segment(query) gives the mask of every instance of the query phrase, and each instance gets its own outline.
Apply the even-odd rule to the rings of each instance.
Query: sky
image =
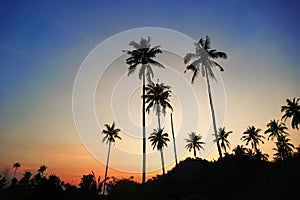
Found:
[[[179,2],[154,0],[149,3],[138,1],[120,1],[112,3],[108,1],[15,1],[1,1],[0,14],[0,65],[1,69],[0,88],[0,173],[10,170],[11,175],[13,162],[19,162],[23,165],[19,170],[17,177],[21,177],[25,170],[36,171],[42,163],[48,166],[47,174],[57,174],[67,181],[77,184],[82,174],[88,174],[91,170],[103,178],[105,164],[97,159],[92,154],[77,132],[73,117],[72,106],[72,93],[76,75],[83,61],[98,44],[117,34],[134,28],[157,27],[171,29],[182,33],[195,40],[208,35],[212,38],[212,46],[227,53],[229,59],[217,61],[226,69],[220,76],[221,80],[214,84],[216,98],[219,93],[218,86],[224,94],[225,116],[222,125],[234,133],[229,137],[232,147],[242,143],[240,139],[247,126],[254,125],[264,131],[268,122],[272,119],[281,119],[280,106],[284,105],[287,98],[300,97],[300,68],[297,61],[300,50],[299,39],[300,32],[299,21],[299,2],[295,0],[287,1],[216,1],[212,2],[202,1],[189,1]],[[140,171],[141,162],[139,138],[127,143],[125,132],[122,141],[118,141],[112,149],[110,175],[118,177],[127,177],[134,175],[139,182],[140,174],[127,171]],[[188,130],[189,124],[182,125],[187,129],[179,129],[182,120],[179,115],[183,111],[178,108],[175,112],[175,129],[182,131],[176,135],[187,138],[188,131],[209,133],[210,112],[205,82],[200,76],[194,84],[189,86],[195,92],[197,104],[180,105],[179,93],[174,92],[172,99],[174,106],[193,110],[193,106],[199,106],[200,113],[194,117],[200,122],[197,130]],[[111,81],[126,74],[125,57],[118,57],[105,73],[113,75],[111,80],[101,80],[96,91],[96,112],[98,117],[104,115],[104,121],[99,125],[103,128],[104,123],[111,123],[115,119],[108,107],[102,106],[102,102],[111,100],[103,98],[113,85]],[[128,105],[132,123],[138,127],[140,123],[140,82],[136,73],[127,79],[133,81],[135,91],[127,90],[131,95]],[[158,57],[164,62],[174,66],[189,83],[191,77],[191,73],[183,74],[184,66],[175,55],[165,53],[163,57]],[[158,169],[147,173],[149,177],[161,173],[159,154],[154,150],[148,164],[150,169]],[[297,147],[300,142],[300,132],[290,128],[290,121],[287,121],[291,140]],[[218,159],[215,145],[202,155],[209,160]],[[140,155],[136,160],[118,155],[117,149],[124,149],[132,154]],[[272,158],[274,143],[267,142],[260,148]],[[169,147],[166,156],[169,170],[175,165]],[[101,141],[101,130],[99,130],[99,150],[106,155],[107,147]],[[180,156],[179,161],[192,154],[185,150]],[[168,73],[154,71],[161,74],[160,80],[168,77]],[[154,115],[147,117],[148,124],[156,120]],[[183,150],[184,142],[181,138],[177,143]],[[176,92],[183,88],[173,86]],[[166,131],[170,132],[170,127],[166,124]],[[167,115],[164,120],[169,123]],[[149,127],[149,133],[153,127]],[[150,145],[148,150],[152,152]],[[100,89],[104,86],[109,88]],[[117,101],[116,106],[121,104]],[[169,73],[171,68],[167,68]]]

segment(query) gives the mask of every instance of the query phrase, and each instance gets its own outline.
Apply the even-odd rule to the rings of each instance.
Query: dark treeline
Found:
[[[227,154],[222,158],[217,161],[209,161],[198,158],[194,159],[188,158],[181,162],[165,175],[153,177],[144,184],[136,183],[132,177],[124,179],[118,179],[113,177],[109,178],[106,195],[102,195],[103,182],[92,173],[87,175],[83,175],[79,186],[72,185],[61,181],[59,177],[52,175],[46,177],[40,172],[34,175],[30,172],[25,172],[20,181],[15,178],[9,181],[3,176],[0,179],[0,199],[4,200],[19,199],[28,200],[34,199],[72,199],[76,200],[84,199],[88,200],[101,199],[113,200],[126,199],[159,199],[178,200],[193,199],[214,200],[221,199],[225,200],[254,199],[297,199],[300,177],[299,171],[300,167],[300,147],[289,157],[283,160],[270,161],[266,161],[263,155],[254,154],[248,149],[238,146],[234,149],[232,154]]]

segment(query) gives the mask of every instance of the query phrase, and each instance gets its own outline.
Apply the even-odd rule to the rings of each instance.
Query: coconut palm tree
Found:
[[[149,114],[151,108],[156,111],[156,115],[158,116],[158,129],[161,129],[161,125],[160,118],[161,109],[162,107],[162,112],[165,116],[167,107],[173,111],[173,109],[170,103],[169,96],[170,98],[171,94],[170,86],[164,85],[164,83],[161,83],[157,82],[156,84],[152,83],[148,84],[145,89],[146,89],[146,94],[144,97],[146,100],[147,105],[148,103],[146,110]]]
[[[219,128],[218,131],[218,141],[225,153],[227,153],[227,151],[226,147],[230,149],[230,143],[227,138],[229,135],[230,133],[231,135],[232,131],[228,131],[228,133],[225,129],[225,127],[221,127],[223,128]]]
[[[190,151],[189,152],[193,149],[195,159],[196,157],[196,150],[200,151],[200,149],[204,150],[203,146],[205,143],[201,141],[202,137],[201,134],[196,135],[196,133],[195,132],[191,132],[188,136],[189,136],[189,138],[184,140],[188,143],[185,147],[186,148]]]
[[[216,66],[221,70],[219,71],[224,71],[224,70],[218,63],[214,61],[214,59],[219,58],[221,58],[226,59],[227,57],[226,53],[218,51],[215,49],[211,49],[210,43],[211,43],[210,39],[207,35],[205,39],[201,38],[196,44],[195,42],[195,53],[189,53],[185,56],[184,61],[185,64],[188,64],[186,68],[188,70],[194,71],[193,72],[193,74],[191,82],[194,83],[194,79],[196,78],[199,73],[201,73],[203,77],[206,77],[206,79],[210,104],[212,118],[214,131],[216,139],[216,141],[218,141],[217,125],[216,126],[215,113],[213,103],[212,95],[210,85],[210,78],[215,79],[215,77],[212,69],[215,65]],[[222,155],[221,148],[218,142],[216,142],[217,144],[218,152],[220,157],[222,157]]]
[[[287,99],[286,98],[287,105],[281,106],[281,112],[284,112],[284,115],[282,117],[286,122],[287,118],[291,118],[291,125],[293,129],[295,129],[299,130],[300,120],[300,104],[299,106],[298,101],[300,101],[300,98],[297,99],[297,101],[294,97],[293,100]]]
[[[110,152],[112,142],[113,143],[115,143],[116,139],[120,139],[121,141],[121,137],[119,135],[120,129],[116,128],[115,126],[115,122],[112,122],[114,123],[110,126],[111,125],[107,124],[104,125],[106,129],[103,129],[102,134],[104,134],[104,137],[102,141],[107,143],[109,145],[108,150],[107,160],[105,174],[104,178],[103,195],[105,192],[105,185],[107,177],[108,167]]]
[[[264,132],[265,134],[269,133],[268,140],[271,139],[272,141],[275,137],[277,140],[280,136],[284,135],[288,135],[289,134],[285,131],[288,129],[285,124],[286,123],[281,122],[279,123],[278,119],[277,121],[273,119],[273,120],[270,121],[267,125],[268,129]]]
[[[21,165],[19,162],[17,162],[13,164],[13,168],[15,168],[13,179],[15,179],[17,169],[22,166]]]
[[[163,147],[166,146],[167,146],[167,142],[171,140],[168,139],[168,135],[167,133],[163,133],[163,129],[154,129],[154,130],[151,134],[148,139],[150,140],[151,144],[153,147],[154,150],[156,146],[158,151],[159,149],[161,156],[162,166],[163,176],[165,173],[164,163],[163,152]]]
[[[275,158],[273,159],[278,160],[284,160],[290,157],[291,157],[294,148],[295,148],[293,144],[288,142],[291,140],[285,135],[283,135],[279,137],[277,142],[275,142],[276,146],[277,147],[272,149],[276,151],[275,155],[274,153]]]
[[[37,170],[40,175],[40,177],[42,177],[44,173],[47,169],[47,166],[45,165],[41,165],[39,169]]]
[[[163,69],[163,65],[153,59],[159,54],[163,52],[160,50],[160,46],[155,46],[151,48],[150,40],[149,36],[148,39],[141,38],[140,42],[138,43],[134,41],[130,41],[129,45],[135,48],[134,50],[126,50],[122,52],[126,52],[129,56],[130,57],[126,59],[126,63],[129,65],[128,72],[128,76],[135,72],[135,71],[139,65],[140,66],[139,77],[139,79],[142,79],[143,85],[142,94],[143,98],[142,109],[142,115],[143,137],[143,160],[142,179],[142,183],[145,183],[146,173],[146,129],[145,124],[146,126],[145,115],[145,97],[144,99],[145,93],[145,79],[147,78],[148,82],[152,82],[151,79],[154,75],[153,71],[151,67],[152,66],[157,66]]]
[[[251,143],[251,146],[253,150],[255,150],[256,153],[258,150],[257,146],[258,146],[260,142],[264,144],[264,140],[263,142],[264,136],[259,134],[259,133],[261,130],[262,129],[257,129],[253,126],[249,126],[245,132],[243,132],[243,138],[242,136],[241,140],[247,143],[245,144],[248,145],[248,143]]]

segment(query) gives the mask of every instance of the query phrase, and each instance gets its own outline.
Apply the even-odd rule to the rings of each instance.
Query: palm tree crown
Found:
[[[230,133],[231,135],[232,131],[228,131],[228,133],[225,129],[225,127],[221,127],[223,128],[219,128],[218,133],[218,141],[220,142],[221,148],[223,148],[226,154],[227,150],[226,148],[229,148],[230,150],[230,143],[227,138],[229,135]]]
[[[270,139],[273,140],[275,138],[279,139],[278,138],[283,135],[287,135],[289,134],[285,131],[288,129],[285,124],[285,123],[274,120],[271,120],[267,125],[268,129],[264,132],[265,134],[269,133],[268,140]]]
[[[126,59],[126,62],[129,66],[128,71],[128,75],[130,75],[135,72],[136,69],[140,64],[141,68],[139,74],[139,79],[142,79],[143,75],[143,73],[146,73],[147,78],[148,82],[151,82],[151,78],[153,78],[154,74],[151,65],[159,67],[164,68],[164,66],[158,62],[153,59],[154,58],[159,54],[162,53],[160,46],[155,46],[151,48],[151,39],[149,36],[148,39],[141,38],[140,42],[138,43],[134,41],[130,41],[129,45],[135,48],[134,50],[127,50],[123,51],[126,52],[130,57]]]
[[[275,158],[276,159],[283,160],[291,156],[294,148],[294,145],[291,143],[289,143],[290,139],[285,135],[283,135],[279,137],[277,142],[275,142],[276,144],[276,148],[272,149],[275,150],[277,153],[274,154]]]
[[[103,141],[103,142],[110,143],[114,143],[115,141],[115,139],[120,139],[121,141],[121,137],[118,135],[120,131],[120,129],[116,128],[115,127],[115,122],[112,122],[114,123],[110,126],[109,124],[105,124],[106,130],[105,129],[101,132],[106,135],[104,136]]]
[[[163,129],[154,129],[154,130],[149,137],[150,142],[153,147],[154,150],[156,146],[157,148],[157,150],[161,150],[164,146],[167,146],[167,142],[171,140],[168,139],[168,135],[167,133],[163,133]]]
[[[264,140],[263,142],[264,137],[263,135],[259,135],[259,133],[261,130],[262,129],[257,129],[253,126],[249,126],[245,132],[242,134],[244,135],[241,139],[245,142],[247,146],[250,141],[252,149],[254,149],[256,151],[258,150],[257,146],[258,146],[260,142],[264,144]]]
[[[201,38],[198,42],[199,43],[194,43],[195,45],[195,53],[189,53],[185,56],[184,61],[185,64],[191,63],[185,69],[193,71],[192,82],[193,83],[195,78],[196,78],[200,71],[203,77],[207,76],[206,75],[205,70],[208,70],[208,74],[211,78],[215,78],[213,71],[212,72],[212,67],[217,66],[222,71],[224,71],[223,67],[222,67],[216,62],[212,59],[222,58],[225,59],[227,58],[227,54],[223,52],[219,51],[215,49],[211,49],[211,42],[210,38],[206,35],[206,39]]]
[[[198,135],[197,136],[195,132],[193,132],[188,135],[190,137],[187,139],[185,139],[188,144],[184,147],[187,148],[190,152],[193,148],[194,154],[195,159],[196,157],[196,150],[200,151],[200,149],[204,150],[203,146],[205,143],[201,141],[202,137],[200,134]]]
[[[284,112],[284,115],[282,117],[286,122],[287,118],[291,118],[292,119],[291,124],[292,128],[297,130],[300,128],[298,127],[300,124],[300,104],[299,106],[298,101],[300,101],[300,98],[297,99],[297,101],[294,97],[293,100],[287,99],[286,98],[287,105],[281,106],[281,112]]]
[[[15,168],[14,177],[15,179],[17,169],[22,166],[21,165],[19,162],[17,162],[13,164],[13,168]]]
[[[40,173],[41,177],[46,170],[47,170],[47,166],[45,165],[41,165],[39,169],[37,171]]]
[[[164,83],[159,83],[153,84],[155,83],[151,83],[146,86],[146,96],[145,94],[146,103],[148,103],[148,105],[146,109],[147,112],[149,112],[151,108],[155,109],[156,107],[156,114],[158,115],[160,111],[159,106],[163,107],[162,108],[162,111],[165,115],[166,111],[166,108],[173,110],[173,109],[170,103],[168,102],[170,101],[169,98],[171,95],[171,93],[170,86],[164,85]]]

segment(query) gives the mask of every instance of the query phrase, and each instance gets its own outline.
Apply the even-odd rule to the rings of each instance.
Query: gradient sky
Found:
[[[18,177],[26,170],[36,171],[42,163],[48,166],[48,174],[55,173],[70,182],[77,183],[82,174],[87,174],[93,169],[97,175],[104,176],[104,165],[92,157],[86,150],[78,137],[72,116],[72,90],[76,74],[83,60],[96,45],[113,35],[129,29],[149,26],[169,28],[183,33],[196,40],[206,35],[211,36],[213,47],[226,52],[230,58],[220,62],[226,70],[222,75],[226,93],[226,116],[224,124],[227,129],[234,132],[229,138],[233,147],[241,143],[240,136],[249,124],[264,129],[266,124],[272,119],[281,119],[280,106],[284,104],[286,98],[300,97],[300,67],[297,61],[300,51],[299,34],[300,36],[299,15],[300,2],[296,1],[217,1],[210,3],[206,1],[163,2],[154,0],[149,3],[138,1],[101,2],[97,1],[37,1],[1,1],[0,12],[0,65],[1,69],[0,88],[0,172],[11,169],[13,162],[22,163]],[[290,130],[291,140],[295,145],[300,144],[300,131]],[[261,149],[272,157],[273,143],[266,143]],[[110,170],[111,175],[128,177],[133,174]],[[217,159],[216,148],[205,158]],[[198,87],[203,82],[200,78],[193,87]],[[112,160],[123,160],[116,155],[112,155]],[[150,163],[160,167],[159,156],[156,163]],[[203,96],[207,98],[206,90],[203,88]],[[209,117],[209,108],[206,108],[205,112]],[[184,76],[189,80],[191,73]],[[133,176],[140,177],[139,173]]]

